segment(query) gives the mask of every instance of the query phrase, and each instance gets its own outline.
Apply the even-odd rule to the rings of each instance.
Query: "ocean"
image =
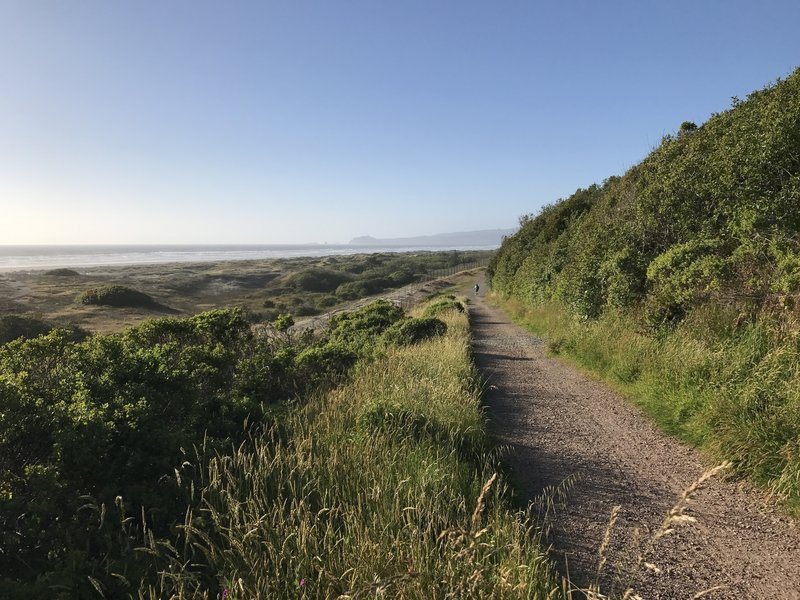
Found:
[[[213,262],[223,261],[332,256],[364,253],[461,250],[492,250],[497,246],[430,246],[388,247],[317,244],[313,245],[0,245],[0,272],[62,268],[73,268],[146,264]]]

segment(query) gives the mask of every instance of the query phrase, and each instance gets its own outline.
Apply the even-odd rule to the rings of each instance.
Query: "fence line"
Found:
[[[384,297],[386,299],[396,304],[405,310],[411,309],[415,302],[414,297],[426,284],[451,277],[464,272],[487,266],[490,258],[458,264],[443,269],[433,270],[426,273],[416,282],[402,288],[394,293]],[[399,298],[397,292],[403,293]]]

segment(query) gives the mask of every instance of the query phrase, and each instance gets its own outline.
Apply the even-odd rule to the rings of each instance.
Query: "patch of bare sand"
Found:
[[[549,356],[544,342],[512,323],[504,313],[477,297],[470,308],[476,361],[489,385],[486,399],[491,432],[498,444],[508,446],[511,477],[525,500],[533,499],[549,486],[556,486],[568,478],[576,478],[567,499],[550,520],[552,553],[575,585],[584,588],[596,580],[598,552],[613,506],[622,506],[611,536],[608,563],[600,579],[604,593],[622,591],[628,581],[644,599],[691,598],[698,592],[723,585],[702,597],[714,599],[800,599],[800,533],[796,523],[747,483],[713,479],[697,493],[686,514],[698,520],[677,527],[674,533],[658,540],[647,560],[662,571],[641,568],[633,580],[620,581],[614,570],[629,563],[624,557],[633,545],[634,530],[655,531],[685,489],[707,468],[697,451],[659,431],[645,415],[605,385],[582,374],[565,363]]]

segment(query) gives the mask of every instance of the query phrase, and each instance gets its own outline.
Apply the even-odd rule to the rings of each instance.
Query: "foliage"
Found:
[[[271,324],[275,330],[281,332],[285,332],[295,324],[295,322],[291,314],[285,313],[277,315],[272,321]]]
[[[423,315],[425,317],[435,317],[450,311],[456,311],[460,313],[465,312],[465,308],[462,302],[456,300],[453,295],[433,301],[424,308]]]
[[[261,434],[255,433],[247,445],[210,461],[202,488],[194,488],[203,509],[186,515],[186,539],[149,540],[147,547],[162,576],[142,589],[143,598],[203,598],[227,591],[231,598],[359,598],[388,597],[401,599],[456,598],[567,598],[541,545],[539,529],[524,513],[515,513],[509,506],[510,491],[501,477],[494,476],[497,460],[486,452],[486,430],[481,411],[476,375],[470,361],[466,316],[453,311],[447,316],[448,336],[394,351],[358,370],[351,383],[291,409],[282,421]],[[371,316],[387,307],[372,307]]]
[[[294,320],[283,314],[272,327],[259,326],[255,331],[239,309],[209,311],[187,319],[165,318],[146,321],[119,334],[97,335],[78,342],[67,330],[54,330],[47,335],[0,345],[0,560],[0,587],[14,598],[90,597],[98,586],[115,597],[146,576],[152,566],[147,553],[137,552],[135,540],[146,530],[157,537],[170,534],[183,520],[191,494],[179,482],[194,486],[208,458],[246,440],[244,424],[270,423],[276,410],[287,401],[339,383],[360,357],[371,356],[378,336],[404,313],[389,303],[375,303],[351,314],[338,315],[330,337],[317,340],[287,331]],[[199,463],[186,463],[198,447]]]
[[[78,295],[76,302],[89,305],[105,305],[115,307],[146,308],[159,308],[162,306],[148,295],[142,292],[133,289],[118,285],[110,285],[89,289]]]
[[[446,324],[440,319],[435,317],[421,317],[419,318],[408,318],[400,320],[387,329],[383,335],[384,340],[391,345],[404,346],[415,344],[433,337],[445,335],[447,328]]]
[[[800,328],[800,133],[800,69],[783,81],[757,92],[698,127],[686,121],[676,136],[666,136],[654,151],[622,177],[611,178],[522,219],[520,232],[506,239],[488,269],[493,288],[504,301],[520,302],[530,322],[550,338],[551,346],[621,384],[650,411],[663,426],[734,461],[738,468],[786,498],[800,499],[800,455],[797,444],[800,427],[798,332]]]
[[[49,276],[64,277],[79,277],[80,273],[72,269],[64,268],[57,268],[55,269],[47,270],[44,274]]]
[[[381,335],[395,323],[404,318],[404,311],[397,306],[385,300],[379,300],[355,311],[336,314],[331,317],[327,337],[330,341],[352,350],[368,348],[375,348]]]
[[[749,310],[783,304],[783,298],[800,293],[800,237],[800,153],[800,74],[799,70],[784,81],[755,93],[728,112],[715,115],[699,128],[684,122],[677,137],[667,136],[651,154],[621,177],[611,178],[599,186],[593,186],[542,210],[536,217],[523,217],[521,231],[505,240],[489,268],[494,290],[533,303],[561,301],[579,315],[593,318],[610,309],[639,310],[648,323],[673,323],[698,303],[723,302]]]
[[[53,327],[42,320],[23,316],[10,315],[8,316],[0,317],[0,344],[14,340],[21,337],[29,338],[48,333]]]
[[[338,286],[350,280],[351,276],[346,273],[328,268],[315,267],[303,270],[289,278],[289,284],[300,291],[311,292],[334,292]]]
[[[365,278],[342,284],[336,290],[336,295],[343,300],[353,300],[364,297],[377,294],[383,291],[388,287],[390,282],[386,278],[380,277],[375,277],[371,278]]]

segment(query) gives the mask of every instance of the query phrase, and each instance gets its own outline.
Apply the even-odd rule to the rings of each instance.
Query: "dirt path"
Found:
[[[708,467],[696,451],[658,431],[648,418],[605,385],[586,376],[565,363],[550,357],[544,342],[510,322],[506,314],[474,297],[471,309],[477,364],[490,384],[487,396],[491,431],[498,443],[508,446],[512,478],[527,500],[535,497],[547,486],[555,486],[571,476],[576,478],[564,505],[557,508],[550,526],[554,557],[568,570],[573,583],[584,588],[595,579],[597,552],[614,505],[622,505],[612,536],[608,565],[602,578],[604,594],[621,588],[614,575],[615,565],[625,564],[625,548],[630,548],[635,528],[656,530],[683,490]],[[717,586],[726,587],[708,593],[704,598],[771,599],[800,599],[800,528],[746,483],[712,479],[694,498],[687,513],[698,520],[677,527],[674,534],[659,539],[647,560],[661,570],[660,574],[643,567],[633,583],[635,591],[645,598],[691,598],[698,592]]]

